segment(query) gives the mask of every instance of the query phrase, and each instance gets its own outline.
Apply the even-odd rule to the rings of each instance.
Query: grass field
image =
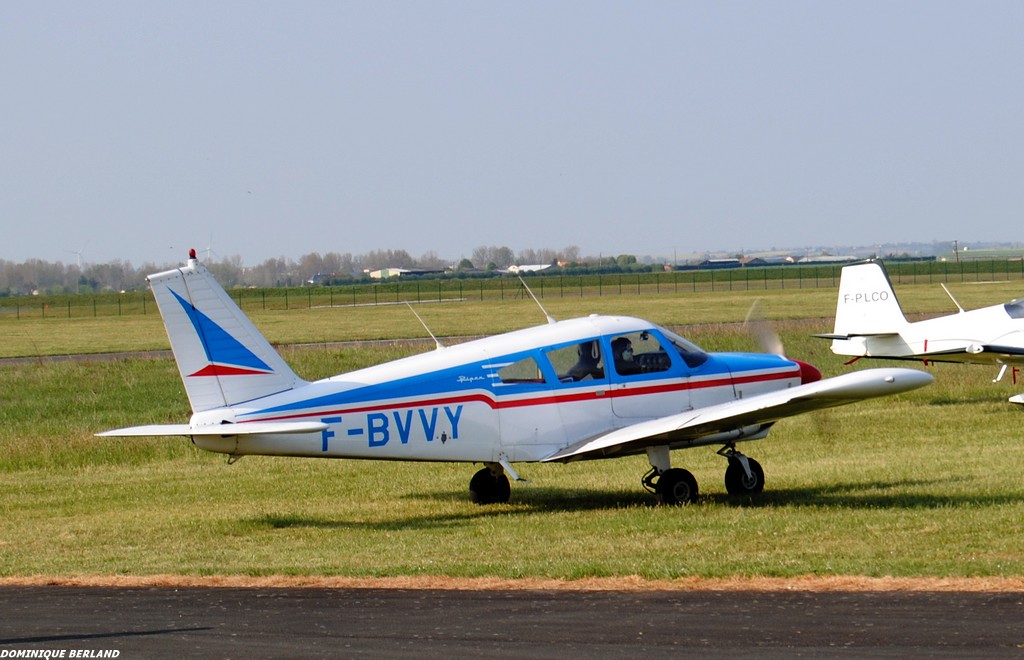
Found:
[[[639,484],[647,465],[643,457],[560,465],[517,465],[530,483],[514,485],[510,504],[479,508],[468,501],[467,488],[474,466],[248,457],[229,467],[221,456],[197,451],[185,440],[97,439],[95,431],[129,424],[185,421],[189,411],[173,362],[163,359],[68,362],[32,361],[0,366],[0,576],[184,575],[409,576],[577,578],[627,576],[661,579],[689,576],[839,576],[1024,577],[1024,461],[1016,428],[1021,410],[1005,401],[1024,387],[992,382],[994,369],[952,365],[932,367],[937,383],[909,394],[784,420],[767,439],[743,447],[766,468],[766,491],[754,502],[729,499],[722,482],[725,463],[711,448],[674,452],[674,462],[695,472],[703,493],[696,506],[659,508]],[[743,319],[754,294],[563,300],[547,307],[558,319],[593,312],[626,312],[687,329],[686,334],[709,350],[753,349],[753,341],[733,322]],[[47,319],[0,323],[6,356],[164,348],[167,342],[156,317],[84,321]],[[279,311],[253,319],[276,344],[321,343],[358,339],[422,337],[422,329],[406,307]],[[835,291],[762,293],[761,313],[776,322],[791,356],[816,363],[829,376],[849,370],[809,333],[829,331]],[[487,334],[543,320],[531,303],[424,304],[419,312],[438,336]],[[285,356],[305,378],[317,378],[430,347],[397,345],[284,349]],[[909,311],[921,314],[951,310],[944,293],[922,286],[897,290]],[[966,308],[998,302],[1017,296],[1004,283],[953,290]]]

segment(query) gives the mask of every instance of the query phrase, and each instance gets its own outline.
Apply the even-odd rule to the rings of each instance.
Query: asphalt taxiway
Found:
[[[228,658],[312,657],[463,658],[667,657],[682,653],[704,657],[947,657],[1024,658],[1024,592],[843,592],[479,590],[303,588],[0,586],[0,658],[46,656],[28,652],[50,651],[50,657],[102,657],[98,651],[123,659],[201,657]]]

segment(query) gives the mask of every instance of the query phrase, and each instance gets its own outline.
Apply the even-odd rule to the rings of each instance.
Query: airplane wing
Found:
[[[875,397],[894,394],[919,388],[935,380],[930,374],[912,369],[880,368],[859,371],[790,388],[630,425],[569,446],[545,458],[544,462],[562,462],[636,453],[652,446],[696,441],[703,437],[772,423],[780,419],[815,410],[843,405]]]
[[[324,422],[246,422],[248,423],[212,425],[194,427],[187,424],[170,424],[137,426],[112,430],[94,434],[100,437],[118,437],[203,436],[266,435],[304,433],[316,433],[329,427]]]
[[[1010,357],[1024,357],[1024,348],[1015,346],[983,345],[981,347],[981,352],[998,354],[999,355]]]

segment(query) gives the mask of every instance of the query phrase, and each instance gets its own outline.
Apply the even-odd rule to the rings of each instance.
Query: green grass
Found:
[[[638,575],[645,578],[826,575],[903,576],[1024,576],[1024,495],[1017,425],[1022,411],[1005,400],[1022,389],[1006,381],[992,385],[993,368],[948,365],[932,367],[937,383],[916,392],[780,421],[768,439],[742,447],[764,465],[767,483],[764,496],[749,502],[728,497],[722,482],[725,463],[710,447],[673,453],[673,461],[695,473],[702,492],[697,505],[679,508],[658,507],[639,484],[648,464],[640,457],[559,465],[517,465],[530,483],[515,483],[510,504],[478,508],[467,499],[471,465],[248,457],[229,467],[221,456],[198,451],[185,440],[99,439],[93,432],[127,424],[185,421],[189,409],[172,361],[153,359],[80,362],[28,362],[0,368],[0,576],[72,576],[114,574],[381,576],[422,575],[575,578]],[[713,350],[753,348],[753,341],[738,327],[717,323],[741,319],[751,301],[750,295],[632,301],[633,313],[673,325],[692,318],[691,338]],[[778,321],[789,355],[814,362],[828,375],[847,371],[825,342],[807,336],[829,329],[828,313],[790,320],[796,300],[772,295],[762,299],[762,312]],[[313,379],[428,348],[401,345],[283,351],[301,375]],[[419,312],[441,328],[515,326],[536,320],[536,310],[514,304],[467,307],[425,306]],[[377,322],[348,328],[349,337],[418,336],[416,322],[399,329],[402,308],[369,310]],[[288,330],[285,321],[312,319],[316,309],[257,321],[278,339],[329,334],[327,319],[308,329]],[[111,318],[105,336],[120,334],[120,322]],[[323,312],[332,320],[354,313],[349,309]],[[810,293],[808,307],[827,304]]]

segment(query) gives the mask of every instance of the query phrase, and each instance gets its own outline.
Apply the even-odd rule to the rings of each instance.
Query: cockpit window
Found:
[[[537,362],[534,357],[527,357],[503,367],[497,372],[498,377],[501,383],[505,384],[520,383],[544,383],[544,377]]]
[[[612,360],[616,373],[623,376],[654,373],[666,371],[671,367],[672,362],[670,356],[654,334],[648,331],[642,331],[618,335],[611,340],[611,348]]]
[[[671,343],[688,367],[695,368],[704,364],[709,358],[708,354],[698,346],[676,334],[663,328],[659,329]]]
[[[547,356],[558,376],[560,382],[573,382],[600,379],[604,379],[604,368],[603,359],[599,340],[589,340],[583,342],[547,351]]]
[[[1024,299],[1016,299],[1004,305],[1004,308],[1010,317],[1016,319],[1024,318]]]

